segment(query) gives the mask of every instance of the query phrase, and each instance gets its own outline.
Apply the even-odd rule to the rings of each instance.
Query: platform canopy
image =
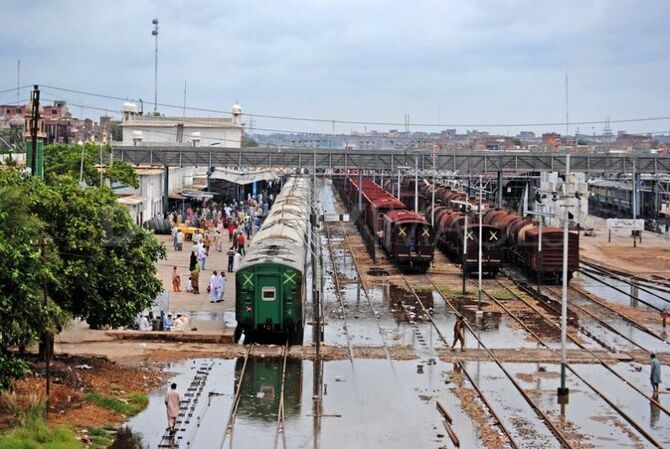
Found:
[[[254,182],[271,180],[275,181],[279,180],[279,178],[273,169],[243,170],[238,170],[223,168],[216,168],[210,176],[210,180],[221,180],[240,185],[246,185]]]

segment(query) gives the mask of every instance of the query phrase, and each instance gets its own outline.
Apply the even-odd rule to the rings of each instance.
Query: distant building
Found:
[[[137,107],[134,103],[128,102],[123,105],[123,119],[121,123],[123,137],[122,144],[130,146],[135,145],[172,145],[215,146],[230,148],[241,148],[244,126],[241,122],[242,108],[236,104],[232,107],[232,118],[190,117],[176,117],[145,115],[139,115]]]

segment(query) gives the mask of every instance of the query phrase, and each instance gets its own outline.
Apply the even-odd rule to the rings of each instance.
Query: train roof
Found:
[[[419,214],[415,212],[407,210],[394,210],[385,214],[387,219],[392,222],[399,223],[418,222],[422,224],[428,224],[426,218]]]
[[[261,228],[252,239],[251,243],[240,265],[240,269],[259,264],[274,263],[286,265],[300,271],[304,270],[306,251],[306,236],[309,228],[310,202],[310,186],[308,180],[301,178],[289,178],[276,198],[270,211]]]

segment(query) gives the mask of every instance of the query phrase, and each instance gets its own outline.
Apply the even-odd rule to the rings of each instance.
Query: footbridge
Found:
[[[235,148],[181,146],[153,146],[116,146],[112,148],[113,158],[136,165],[169,167],[198,166],[214,167],[308,169],[315,167],[320,170],[334,171],[352,169],[393,172],[400,169],[436,170],[442,172],[456,172],[460,174],[472,174],[498,172],[507,174],[537,171],[566,171],[566,153],[550,152],[505,152],[501,151],[455,152],[389,149],[385,150],[365,150],[310,148],[277,148],[273,147]],[[658,175],[670,173],[670,156],[654,154],[643,155],[574,153],[570,155],[570,170],[592,174],[613,173],[640,173]]]

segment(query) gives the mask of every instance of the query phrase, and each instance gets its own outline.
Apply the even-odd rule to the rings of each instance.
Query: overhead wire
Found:
[[[461,124],[439,123],[409,123],[413,127],[471,128],[479,127],[483,128],[510,127],[516,128],[525,127],[543,127],[573,125],[591,125],[619,123],[633,123],[640,122],[670,120],[670,116],[663,116],[641,117],[618,119],[592,120],[565,122],[509,123],[483,123]],[[360,125],[393,126],[403,127],[409,125],[406,123],[377,121],[330,119],[311,117],[300,117],[276,114],[255,113],[243,112],[242,115],[259,118],[263,118],[333,124]],[[132,99],[116,96],[46,85],[43,86],[48,88],[61,91],[123,101],[140,101],[141,99]],[[199,107],[158,103],[158,106],[182,110],[186,109],[196,111],[232,115],[231,111]]]
[[[380,139],[393,140],[393,136],[365,134],[358,133],[354,134],[315,132],[309,132],[298,130],[291,130],[270,128],[254,127],[254,131],[263,131],[273,133],[292,135],[298,138],[302,136],[309,140],[309,136],[322,137],[318,140],[335,139]],[[108,113],[114,113],[122,115],[124,111],[116,109],[90,105],[68,101],[68,105]],[[211,122],[203,121],[204,118],[182,117],[167,117],[181,123],[186,123],[194,125],[211,125]],[[411,141],[420,141],[434,142],[440,137],[435,135],[428,136],[396,136],[400,139],[408,139]],[[199,139],[220,142],[230,142],[239,143],[237,140],[204,136]],[[155,130],[150,131],[161,134],[177,136],[177,131]],[[661,130],[659,131],[644,131],[637,134],[667,134],[670,130]],[[279,144],[285,148],[305,149],[305,146],[301,145]],[[44,97],[44,101],[56,101],[52,98]],[[44,92],[49,93],[54,96],[54,92]],[[142,126],[139,122],[137,125]]]

